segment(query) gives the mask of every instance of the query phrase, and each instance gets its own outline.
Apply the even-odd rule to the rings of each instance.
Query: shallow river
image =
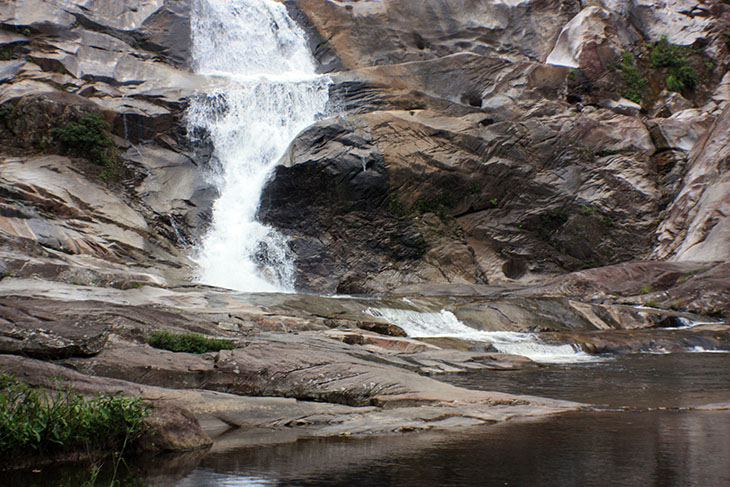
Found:
[[[687,354],[626,356],[601,363],[547,366],[517,371],[491,371],[443,377],[454,384],[478,388],[575,400],[598,405],[597,411],[570,413],[535,422],[511,422],[453,433],[419,433],[363,438],[338,438],[242,448],[200,457],[172,458],[162,466],[132,462],[133,475],[126,476],[121,485],[148,486],[238,486],[261,485],[300,486],[628,486],[730,486],[730,411],[699,410],[695,408],[707,403],[730,402],[730,354]],[[56,471],[51,480],[43,473],[34,478],[13,479],[13,485],[78,485],[84,475]],[[66,483],[58,482],[65,474],[73,477]]]

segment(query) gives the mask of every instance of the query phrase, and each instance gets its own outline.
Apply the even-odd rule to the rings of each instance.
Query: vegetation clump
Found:
[[[10,119],[15,108],[15,106],[11,103],[6,103],[2,105],[0,105],[0,120],[6,120]]]
[[[97,113],[89,113],[74,121],[69,122],[63,127],[51,129],[51,135],[62,144],[66,149],[76,153],[93,163],[102,167],[101,179],[107,180],[115,178],[119,171],[119,163],[116,153],[116,148],[108,132],[108,123]]]
[[[174,352],[183,352],[199,354],[210,352],[216,352],[222,350],[231,350],[237,347],[232,341],[223,339],[211,338],[195,333],[187,333],[177,334],[161,330],[156,330],[149,333],[147,337],[148,344],[156,348],[167,350]]]
[[[617,67],[622,73],[622,78],[626,86],[622,94],[626,98],[640,105],[641,101],[648,84],[648,80],[640,74],[635,64],[634,56],[629,52],[623,52],[621,63]]]
[[[143,421],[151,406],[138,398],[127,397],[120,394],[103,394],[91,400],[65,389],[52,394],[39,387],[29,385],[3,373],[0,377],[0,457],[5,460],[31,455],[83,452],[104,449],[122,450],[129,440],[143,431]]]
[[[445,191],[432,197],[422,198],[416,201],[411,209],[418,214],[433,213],[437,215],[442,219],[446,218],[449,210],[457,206],[460,198],[456,197],[450,192]]]
[[[666,88],[671,91],[678,92],[694,89],[698,83],[698,74],[694,67],[688,64],[687,57],[692,54],[691,49],[687,46],[683,46],[669,43],[665,35],[659,42],[648,46],[650,53],[650,64],[652,68],[668,68],[668,73],[665,82]]]
[[[554,209],[547,213],[540,215],[540,219],[541,225],[538,230],[538,238],[545,241],[549,241],[551,233],[563,226],[569,219],[568,213],[563,209]]]

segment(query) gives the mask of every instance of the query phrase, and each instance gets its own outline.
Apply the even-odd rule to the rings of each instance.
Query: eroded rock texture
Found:
[[[190,34],[189,1],[115,2],[82,1],[64,2],[40,1],[7,1],[0,5],[0,144],[0,194],[0,234],[2,238],[2,272],[14,275],[32,275],[71,282],[124,286],[139,282],[163,283],[167,279],[186,279],[193,270],[184,250],[203,233],[215,191],[200,174],[207,161],[205,146],[190,143],[182,116],[188,99],[205,82],[190,72]],[[100,116],[109,127],[112,145],[105,147],[106,156],[117,160],[119,167],[111,173],[80,148],[71,150],[60,141],[58,131],[90,115]]]
[[[715,261],[726,259],[730,244],[724,228],[723,194],[725,131],[727,48],[721,33],[728,25],[728,7],[720,3],[644,2],[627,6],[622,2],[438,2],[336,2],[321,0],[291,0],[286,4],[317,41],[315,53],[323,70],[337,70],[332,91],[337,115],[304,131],[294,142],[264,190],[259,218],[289,234],[299,270],[297,284],[304,290],[359,293],[388,292],[404,284],[529,282],[572,271],[649,258]],[[699,77],[695,87],[673,92],[663,89],[671,72],[653,59],[651,52],[674,42],[693,46],[674,51]],[[632,66],[643,81],[631,81],[627,73]]]

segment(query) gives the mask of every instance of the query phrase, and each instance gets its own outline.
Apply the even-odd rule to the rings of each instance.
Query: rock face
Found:
[[[683,261],[728,261],[730,257],[730,221],[727,217],[730,212],[730,146],[727,142],[726,137],[730,130],[730,106],[718,118],[708,132],[694,144],[688,163],[681,190],[668,209],[667,216],[657,232],[658,243],[653,255],[659,258]]]
[[[0,6],[2,73],[0,85],[0,140],[3,144],[1,185],[3,198],[0,219],[6,272],[87,283],[98,282],[123,286],[135,281],[152,282],[189,278],[192,267],[183,250],[203,233],[215,192],[200,174],[207,161],[205,146],[196,147],[188,140],[182,119],[186,99],[206,81],[190,73],[189,2],[171,1],[105,3],[79,0],[72,3],[9,1]],[[79,150],[71,151],[60,142],[58,132],[90,114],[99,114],[108,126],[113,147],[105,149],[120,167],[111,178]],[[28,255],[37,260],[26,266]]]
[[[444,23],[430,17],[436,12],[423,5],[409,8],[395,1],[349,7],[313,0],[288,3],[323,41],[317,52],[321,60],[337,58],[348,71],[338,73],[335,91],[349,117],[320,123],[299,136],[265,188],[259,217],[291,235],[300,271],[298,283],[303,289],[350,292],[386,292],[402,282],[498,283],[513,280],[529,281],[549,275],[648,257],[666,230],[653,236],[667,203],[678,196],[688,154],[720,111],[712,102],[688,117],[689,111],[669,118],[648,118],[642,106],[618,100],[622,79],[609,69],[626,52],[643,50],[641,38],[657,40],[673,26],[681,25],[683,44],[700,39],[713,46],[706,51],[726,65],[727,48],[715,44],[717,28],[727,24],[727,8],[716,4],[710,15],[693,23],[677,5],[666,12],[648,2],[627,9],[618,4],[590,2],[577,12],[566,5],[542,5],[525,13],[523,3],[481,3],[470,6],[441,4],[440,18],[449,18],[452,37],[443,36]],[[710,80],[694,103],[706,102],[719,78],[710,74]],[[511,16],[518,16],[525,27],[519,37],[509,29]],[[479,38],[465,34],[472,19],[481,25]],[[577,68],[572,71],[538,64],[536,60]],[[583,98],[604,108],[574,104]],[[707,261],[716,258],[704,251]]]
[[[709,218],[723,218],[718,198],[727,169],[717,166],[719,146],[727,145],[719,127],[714,131],[717,147],[703,158],[699,155],[707,129],[722,112],[712,92],[722,89],[721,74],[707,71],[705,80],[682,105],[673,93],[653,87],[664,83],[667,73],[649,65],[645,37],[657,41],[674,26],[682,26],[670,39],[687,44],[700,39],[708,48],[690,63],[714,57],[727,68],[727,47],[717,44],[717,30],[728,23],[728,8],[719,4],[695,23],[678,3],[666,11],[649,1],[626,9],[616,2],[587,2],[580,11],[568,2],[542,2],[527,9],[529,2],[479,2],[468,6],[454,3],[406,5],[396,0],[348,5],[316,0],[288,1],[290,8],[320,41],[316,52],[324,70],[339,66],[334,92],[344,116],[319,123],[298,136],[265,187],[258,217],[289,235],[299,270],[297,284],[301,289],[324,292],[384,293],[404,284],[529,282],[562,273],[656,256],[666,259],[669,246],[690,246],[706,237]],[[645,85],[642,106],[620,97],[628,83],[614,65],[633,51],[653,86]],[[687,233],[676,239],[689,208],[691,178],[704,178],[712,171],[717,181],[699,206],[708,210]],[[691,255],[694,260],[723,260],[730,245],[719,224],[712,243]],[[665,97],[670,111],[659,110]],[[520,34],[511,28],[519,17]]]

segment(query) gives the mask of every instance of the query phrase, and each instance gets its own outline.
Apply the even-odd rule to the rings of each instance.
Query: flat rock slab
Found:
[[[58,319],[51,313],[27,309],[15,301],[7,300],[0,300],[0,353],[8,353],[48,359],[57,359],[75,356],[88,357],[98,353],[103,349],[109,334],[109,328],[103,323],[92,323]]]
[[[501,401],[471,403],[454,400],[428,406],[395,408],[357,407],[321,402],[299,401],[289,398],[250,397],[198,389],[186,390],[148,386],[121,380],[86,375],[58,365],[28,358],[0,354],[0,366],[4,371],[32,384],[56,387],[59,383],[68,384],[77,392],[90,395],[100,392],[122,392],[127,395],[138,396],[157,404],[178,404],[191,411],[206,425],[213,427],[223,424],[248,428],[264,428],[269,432],[290,432],[289,440],[315,436],[360,435],[441,429],[456,429],[508,420],[517,417],[536,417],[579,409],[582,405],[570,402],[500,394]],[[480,397],[488,397],[489,393],[469,391]]]

